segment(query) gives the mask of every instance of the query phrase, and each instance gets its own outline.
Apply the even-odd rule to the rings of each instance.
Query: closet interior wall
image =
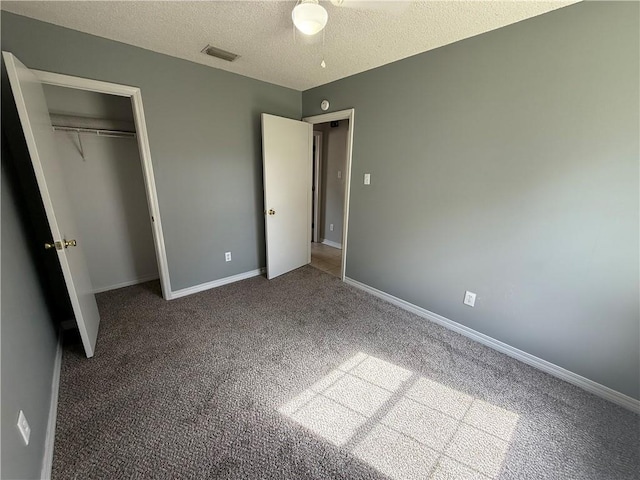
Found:
[[[131,103],[129,98],[49,85],[45,85],[45,95],[53,125],[65,127],[54,132],[61,162],[61,171],[71,201],[78,230],[77,241],[82,242],[94,291],[98,293],[158,278],[158,270],[141,164],[135,130]]]

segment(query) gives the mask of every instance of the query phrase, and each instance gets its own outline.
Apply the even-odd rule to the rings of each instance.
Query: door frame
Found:
[[[313,160],[314,177],[313,188],[313,207],[312,218],[314,223],[312,241],[316,244],[319,240],[320,201],[321,197],[320,191],[321,187],[321,173],[322,152],[323,132],[313,130],[313,136],[316,147]]]
[[[153,236],[163,299],[170,300],[172,292],[171,288],[167,258],[154,174],[143,106],[140,88],[61,74],[31,69],[41,83],[51,85],[125,97],[130,98],[136,131],[136,135],[141,163],[147,201]]]
[[[346,273],[347,243],[348,233],[348,227],[349,205],[351,181],[352,158],[353,146],[355,108],[306,117],[301,120],[314,125],[327,122],[343,120],[348,120],[349,124],[349,130],[347,140],[347,150],[345,178],[344,206],[343,212],[342,258],[341,261],[341,280],[344,281]]]

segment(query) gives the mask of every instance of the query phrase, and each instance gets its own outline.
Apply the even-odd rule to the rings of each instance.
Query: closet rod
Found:
[[[135,138],[137,133],[117,130],[100,129],[82,128],[71,127],[57,126],[53,126],[53,131],[63,131],[79,133],[88,133],[95,134],[101,136],[111,137],[126,138]]]

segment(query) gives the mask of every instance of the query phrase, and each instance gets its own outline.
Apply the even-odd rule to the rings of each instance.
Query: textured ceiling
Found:
[[[324,37],[322,33],[310,38],[295,33],[290,16],[296,1],[128,1],[124,2],[114,1],[1,1],[1,9],[11,12],[254,78],[299,90],[304,90],[513,23],[571,4],[577,1],[473,1],[361,2],[345,0],[345,6],[338,7],[325,0],[321,2],[328,11],[329,18]],[[209,57],[200,52],[208,44],[239,54],[241,58],[232,63]],[[324,69],[320,66],[323,56],[327,65]]]

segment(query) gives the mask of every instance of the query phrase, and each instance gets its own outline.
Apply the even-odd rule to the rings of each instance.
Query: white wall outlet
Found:
[[[334,231],[334,224],[330,224],[330,231]]]
[[[22,410],[20,410],[18,418],[17,426],[21,434],[26,445],[30,444],[29,443],[30,434],[31,430],[27,420]]]
[[[337,178],[340,179],[342,178],[342,173],[343,172],[339,171],[337,173]]]
[[[230,262],[232,259],[231,252],[225,252],[225,260],[226,262]]]
[[[463,303],[471,307],[474,307],[476,298],[476,294],[472,292],[466,291],[465,294],[464,301]]]
[[[371,177],[369,173],[365,173],[364,176],[364,185],[370,185],[370,177]]]

